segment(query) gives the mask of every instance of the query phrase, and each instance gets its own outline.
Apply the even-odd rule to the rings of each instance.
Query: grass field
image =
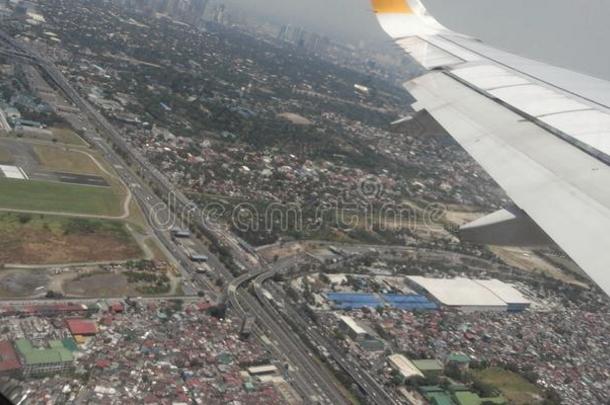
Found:
[[[146,239],[144,243],[145,243],[148,248],[149,248],[153,255],[155,260],[163,261],[167,261],[167,258],[161,249],[158,245],[153,239],[149,238],[150,239]]]
[[[123,260],[136,259],[142,257],[142,252],[123,222],[119,221],[63,217],[59,216],[21,213],[0,213],[0,263],[25,264],[49,264]]]
[[[103,175],[100,169],[90,157],[82,153],[70,151],[58,146],[44,145],[34,145],[33,148],[40,161],[41,166],[48,170],[75,173],[79,173],[99,175]]]
[[[53,132],[53,134],[55,139],[60,143],[75,145],[86,145],[86,142],[75,132],[71,128],[61,127],[52,127],[48,129]]]
[[[475,376],[484,382],[494,386],[499,389],[502,393],[512,404],[523,405],[540,403],[542,398],[542,391],[537,387],[519,375],[510,371],[496,367],[474,372]]]
[[[81,186],[71,184],[26,180],[28,181],[2,178],[0,182],[0,208],[6,208],[10,209],[64,213],[73,213],[108,216],[119,216],[122,212],[122,195],[115,188]]]

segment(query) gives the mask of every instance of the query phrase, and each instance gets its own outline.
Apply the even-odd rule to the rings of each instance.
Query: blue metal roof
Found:
[[[365,307],[376,307],[386,305],[396,308],[406,310],[433,310],[438,309],[437,304],[429,300],[426,296],[415,294],[410,295],[394,294],[385,294],[380,296],[375,294],[363,293],[348,293],[330,292],[325,294],[329,300],[333,301],[338,309],[348,310],[353,309],[359,309]]]

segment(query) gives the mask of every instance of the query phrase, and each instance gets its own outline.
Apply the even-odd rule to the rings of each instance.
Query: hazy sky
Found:
[[[445,25],[455,30],[478,37],[490,44],[536,59],[610,80],[610,0],[422,0],[428,9]],[[372,41],[388,41],[376,23],[368,0],[225,0],[226,2],[254,13],[263,14],[274,20],[302,26],[310,30],[335,36],[357,43],[361,40]]]

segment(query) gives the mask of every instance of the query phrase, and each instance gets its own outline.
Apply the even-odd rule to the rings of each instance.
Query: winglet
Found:
[[[432,16],[427,11],[425,7],[420,0],[371,0],[373,10],[383,29],[393,38],[399,38],[417,35],[432,35],[448,31]]]
[[[371,0],[373,9],[374,12],[378,14],[381,13],[406,14],[410,14],[413,12],[410,6],[408,5],[407,0]]]

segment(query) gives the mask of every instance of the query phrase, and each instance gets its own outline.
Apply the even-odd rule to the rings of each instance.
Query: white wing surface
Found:
[[[468,151],[508,194],[516,205],[522,210],[590,276],[610,296],[610,166],[610,83],[602,80],[514,55],[488,46],[475,39],[448,30],[429,14],[419,0],[372,0],[374,10],[382,27],[401,48],[429,71],[405,84],[406,88],[417,101],[413,106],[417,110],[426,110]]]

